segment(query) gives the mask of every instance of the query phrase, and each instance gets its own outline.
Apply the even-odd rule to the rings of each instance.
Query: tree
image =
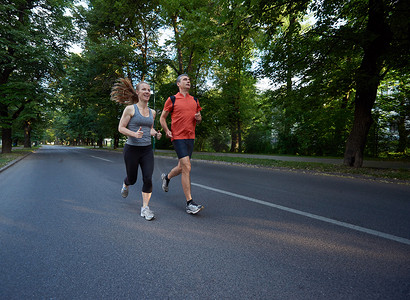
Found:
[[[160,22],[157,12],[158,8],[158,1],[144,1],[90,0],[89,10],[83,12],[85,20],[88,41],[95,44],[105,44],[105,40],[112,40],[122,45],[130,47],[130,60],[125,61],[126,75],[131,78],[135,77],[142,81],[147,79],[147,75],[154,69],[153,55],[157,45]]]
[[[381,81],[386,74],[393,69],[405,69],[409,58],[409,30],[408,1],[358,0],[349,2],[327,1],[317,5],[318,26],[316,27],[339,44],[350,44],[349,41],[353,41],[360,46],[353,49],[354,56],[359,55],[360,61],[352,76],[355,88],[354,111],[354,118],[350,134],[347,140],[344,157],[344,164],[348,166],[361,167],[363,162],[363,155],[369,130],[373,122],[372,111],[376,98],[377,91]],[[323,31],[324,27],[328,30]]]
[[[309,49],[305,35],[306,29],[302,23],[306,15],[307,1],[283,1],[277,2],[255,1],[253,6],[257,19],[265,30],[259,44],[262,53],[259,74],[268,77],[279,87],[276,91],[267,93],[268,97],[266,99],[271,105],[265,105],[266,114],[272,117],[267,121],[271,124],[270,128],[274,131],[276,138],[276,152],[297,154],[304,143],[299,127],[312,117],[308,115],[316,106],[313,100],[309,101],[311,105],[307,105],[308,98],[302,90],[305,86],[301,81],[305,76],[304,72],[308,67],[306,63],[309,56]]]
[[[114,139],[114,146],[118,148],[120,137],[117,128],[122,109],[121,105],[110,101],[110,91],[115,81],[120,77],[128,77],[139,81],[148,79],[149,75],[153,73],[153,55],[157,40],[158,19],[156,15],[157,1],[141,1],[137,2],[102,0],[94,0],[89,3],[88,9],[79,9],[77,17],[86,35],[84,50],[80,55],[73,55],[67,63],[67,75],[62,82],[63,89],[60,94],[65,103],[60,107],[71,117],[58,119],[70,129],[69,139],[71,143],[80,141],[88,143],[96,141],[101,148],[104,137],[110,137]]]
[[[307,7],[298,1],[273,3],[269,5],[266,1],[256,1],[261,9],[261,21],[268,26],[267,33],[279,38],[273,41],[273,48],[263,48],[270,50],[264,58],[264,73],[277,82],[284,82],[287,92],[278,92],[274,94],[277,100],[283,99],[283,113],[278,115],[285,124],[291,125],[290,130],[284,130],[284,135],[279,137],[279,142],[293,136],[297,138],[294,145],[292,138],[288,139],[297,149],[302,150],[307,146],[311,149],[306,154],[320,154],[324,151],[339,152],[339,145],[346,136],[347,140],[344,155],[344,163],[350,166],[361,167],[363,160],[363,152],[366,144],[366,140],[372,121],[371,115],[380,81],[389,71],[407,69],[402,73],[408,73],[409,49],[408,26],[409,20],[406,14],[409,6],[404,1],[357,0],[348,2],[332,1],[311,1],[310,10],[316,21],[308,30],[292,35],[278,35],[271,29],[277,24],[278,14],[289,15],[289,29],[295,23],[292,18],[298,11],[302,12]],[[350,134],[347,139],[346,126],[350,126]],[[354,107],[354,115],[351,116],[350,107]],[[293,87],[289,90],[291,76]],[[330,149],[326,150],[328,144],[333,144]],[[299,81],[298,85],[293,84],[295,80]],[[282,3],[285,10],[279,8]],[[273,6],[278,13],[274,14]],[[286,77],[292,69],[291,75]]]
[[[43,88],[54,75],[61,70],[61,59],[64,55],[71,37],[71,25],[70,17],[65,15],[65,9],[69,7],[70,1],[63,0],[45,1],[4,1],[0,6],[0,58],[0,123],[2,130],[2,153],[11,152],[12,125],[29,103],[39,99],[32,96],[33,91]]]
[[[221,107],[219,115],[224,124],[229,130],[231,138],[230,152],[243,152],[243,135],[252,119],[252,113],[247,113],[253,110],[256,104],[256,90],[255,86],[256,80],[251,71],[252,64],[251,59],[255,49],[255,44],[253,39],[257,36],[257,29],[252,26],[251,17],[248,12],[248,7],[241,1],[221,1],[215,14],[215,19],[217,26],[215,29],[216,37],[212,44],[212,51],[213,57],[217,60],[214,70],[217,80],[216,86],[220,89],[220,99],[219,107]]]
[[[175,71],[177,75],[184,73],[188,73],[195,83],[199,69],[205,73],[201,74],[202,78],[206,76],[206,68],[205,67],[209,58],[209,46],[212,39],[212,33],[214,27],[209,17],[213,12],[213,3],[209,1],[193,0],[195,1],[168,0],[160,1],[162,22],[165,27],[172,29],[173,37],[166,42],[166,46],[174,50],[174,57],[169,56],[161,62],[165,63]]]
[[[395,152],[404,154],[408,146],[408,142],[410,131],[410,89],[407,83],[410,82],[409,75],[403,74],[396,72],[390,72],[381,83],[373,111],[373,117],[375,121],[372,126],[370,132],[373,133],[369,136],[370,148],[368,152],[376,156],[382,153]]]
[[[73,54],[67,62],[67,66],[66,75],[61,82],[60,101],[60,108],[68,117],[67,119],[63,118],[59,118],[69,129],[70,134],[66,138],[72,143],[91,143],[96,141],[100,147],[104,138],[111,137],[118,142],[119,136],[117,132],[118,121],[121,113],[121,107],[117,104],[111,101],[109,97],[111,88],[113,84],[118,77],[118,70],[121,70],[124,63],[123,59],[127,57],[127,53],[129,53],[129,48],[116,45],[108,42],[105,46],[89,44],[88,49],[84,50],[81,55]]]

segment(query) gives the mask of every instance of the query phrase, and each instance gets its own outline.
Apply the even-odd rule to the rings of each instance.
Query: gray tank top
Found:
[[[152,113],[150,108],[149,111],[149,116],[147,117],[142,116],[136,104],[134,104],[134,109],[135,111],[133,116],[130,120],[128,124],[127,128],[132,131],[137,132],[140,127],[143,132],[142,138],[128,137],[127,142],[125,142],[129,145],[138,146],[147,146],[151,144],[151,138],[150,131],[152,127],[154,122]]]

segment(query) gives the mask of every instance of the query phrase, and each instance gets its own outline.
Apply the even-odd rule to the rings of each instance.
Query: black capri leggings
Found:
[[[135,184],[137,180],[138,170],[138,166],[142,167],[141,168],[143,179],[143,183],[142,192],[147,193],[152,193],[152,176],[154,168],[154,157],[151,145],[145,146],[134,146],[125,144],[123,151],[126,168],[127,177],[124,180],[124,182],[127,186]]]

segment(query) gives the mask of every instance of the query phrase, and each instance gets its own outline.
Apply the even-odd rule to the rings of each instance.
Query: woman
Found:
[[[142,194],[143,202],[141,209],[141,216],[148,220],[153,220],[154,214],[149,207],[149,203],[152,192],[152,176],[154,168],[154,158],[151,143],[151,136],[155,137],[159,140],[162,135],[153,128],[154,120],[156,115],[155,111],[149,108],[148,104],[151,94],[150,86],[144,82],[137,83],[136,89],[134,89],[130,80],[122,78],[117,81],[112,90],[111,95],[111,100],[124,104],[129,104],[124,110],[118,126],[118,131],[128,137],[123,152],[127,175],[123,183],[121,194],[124,199],[128,196],[128,187],[136,183],[138,171],[138,166],[140,166],[142,172],[143,180]]]

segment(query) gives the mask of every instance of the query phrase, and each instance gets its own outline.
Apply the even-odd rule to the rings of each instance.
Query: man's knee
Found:
[[[191,163],[189,158],[185,159],[185,158],[180,160],[181,164],[180,162],[181,171],[184,173],[189,173],[191,170]]]

